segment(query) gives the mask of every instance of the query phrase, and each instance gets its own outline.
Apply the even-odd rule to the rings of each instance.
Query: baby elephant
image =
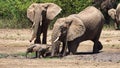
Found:
[[[42,57],[46,57],[47,55],[50,51],[49,50],[49,46],[51,45],[43,44],[31,44],[30,47],[27,48],[26,55],[26,59],[27,57],[27,56],[29,53],[36,52],[36,58],[39,57],[39,58]]]

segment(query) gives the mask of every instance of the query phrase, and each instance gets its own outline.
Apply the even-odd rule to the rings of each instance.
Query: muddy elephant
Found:
[[[28,54],[33,52],[37,52],[37,56],[35,56],[36,58],[39,57],[39,58],[42,57],[46,57],[46,55],[49,51],[50,46],[49,48],[50,45],[46,44],[45,44],[29,44],[31,45],[27,48],[26,55],[26,59]]]
[[[108,24],[110,23],[110,16],[108,14],[108,10],[114,8],[118,7],[117,6],[117,4],[118,0],[93,0],[93,5],[101,10],[103,14],[105,17],[105,23]]]
[[[112,9],[108,10],[108,13],[115,22],[115,29],[119,29],[120,23],[120,5],[119,3],[116,9]]]
[[[30,5],[27,10],[27,16],[33,23],[32,27],[33,31],[32,38],[31,36],[30,42],[33,42],[31,41],[35,39],[33,38],[36,38],[34,42],[35,43],[39,43],[46,44],[47,37],[47,33],[48,25],[49,25],[51,20],[52,20],[60,13],[62,9],[57,5],[53,3],[34,3]],[[43,36],[42,41],[41,41],[40,37],[43,32]]]
[[[94,42],[93,50],[93,54],[94,53],[100,52],[98,51],[101,50],[103,47],[100,41],[99,40],[100,35],[103,27],[104,22],[105,22],[103,14],[97,9],[95,7],[91,6],[89,6],[78,14],[74,14],[67,17],[62,18],[58,19],[57,20],[54,25],[52,33],[52,49],[51,56],[57,56],[59,51],[58,48],[59,50],[59,45],[55,45],[59,43],[60,45],[61,41],[63,45],[62,48],[60,55],[63,56],[67,55],[66,54],[66,49],[68,49],[70,55],[71,54],[75,54],[80,42],[88,40],[90,40]]]

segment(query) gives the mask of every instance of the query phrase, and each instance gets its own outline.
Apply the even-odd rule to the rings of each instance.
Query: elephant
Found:
[[[50,24],[51,20],[52,20],[60,13],[62,9],[57,5],[53,3],[34,3],[30,5],[27,10],[27,15],[28,19],[31,19],[29,20],[33,22],[32,28],[33,30],[32,36],[30,40],[31,43],[33,39],[35,44],[36,43],[40,44],[40,43],[44,44],[48,43],[46,42],[47,40],[47,35],[48,25]],[[43,32],[43,36],[42,41],[41,41],[40,37]]]
[[[27,56],[29,53],[36,52],[38,53],[38,55],[34,57],[39,57],[39,59],[42,55],[42,57],[46,57],[46,56],[49,51],[50,46],[49,48],[50,45],[44,44],[43,44],[30,44],[30,47],[27,48],[26,55],[26,59],[27,57]]]
[[[119,3],[116,9],[112,9],[108,10],[109,17],[110,15],[111,17],[115,22],[115,28],[116,30],[119,29],[120,21],[120,3]]]
[[[80,42],[88,40],[90,40],[94,42],[93,51],[93,53],[98,53],[103,47],[100,41],[99,40],[100,36],[103,26],[103,25],[105,21],[103,14],[98,9],[93,6],[90,6],[84,9],[84,10],[77,14],[73,14],[68,16],[68,17],[59,18],[55,23],[53,28],[51,41],[52,45],[51,53],[51,57],[58,56],[64,56],[66,55],[66,51],[68,48],[68,54],[75,54]],[[61,46],[57,44],[61,44],[62,42],[62,49],[60,53],[58,53],[59,52],[60,49],[59,46]],[[56,50],[58,49],[59,49],[59,50]],[[55,52],[57,51],[58,51],[58,52]]]
[[[110,23],[110,16],[108,14],[108,10],[114,8],[118,7],[117,6],[117,4],[118,0],[93,0],[93,5],[101,10],[105,18],[105,23],[108,24]]]

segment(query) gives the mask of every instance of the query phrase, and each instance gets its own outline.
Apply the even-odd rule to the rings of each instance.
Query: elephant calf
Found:
[[[49,45],[45,44],[31,44],[30,47],[27,48],[26,55],[26,59],[28,54],[29,53],[36,52],[37,55],[35,56],[38,57],[40,58],[42,55],[42,57],[46,57],[47,53],[49,53]]]
[[[108,10],[108,13],[115,22],[115,29],[120,29],[119,27],[120,23],[120,3],[119,3],[116,9],[112,9]]]

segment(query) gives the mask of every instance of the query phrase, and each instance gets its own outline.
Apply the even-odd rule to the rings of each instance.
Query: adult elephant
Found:
[[[47,33],[48,25],[49,25],[51,20],[52,20],[59,14],[62,9],[57,5],[53,3],[34,3],[30,5],[27,10],[27,17],[33,22],[32,29],[33,27],[33,32],[32,36],[30,40],[31,43],[33,39],[34,41],[34,38],[36,38],[34,42],[35,43],[39,43],[46,44],[47,37]],[[40,37],[43,32],[43,34],[42,43]]]
[[[103,25],[105,20],[104,21],[104,17],[103,15],[99,10],[92,6],[89,6],[78,14],[74,14],[67,17],[58,19],[55,23],[53,28],[52,37],[52,49],[51,56],[58,56],[59,50],[60,49],[59,46],[61,41],[63,44],[63,46],[60,54],[63,56],[67,55],[66,54],[66,53],[67,46],[70,54],[75,54],[78,47],[79,43],[83,41],[90,40],[94,42],[93,50],[93,54],[94,53],[100,52],[98,51],[102,49],[102,45],[100,41],[99,40],[99,39]]]
[[[115,29],[120,29],[119,27],[120,25],[120,5],[119,3],[116,9],[112,9],[108,10],[108,13],[115,22]]]
[[[118,0],[93,0],[93,5],[98,8],[102,11],[104,16],[105,16],[105,21],[108,25],[110,22],[110,16],[108,14],[108,10],[114,8],[118,7],[117,6],[117,4]]]

